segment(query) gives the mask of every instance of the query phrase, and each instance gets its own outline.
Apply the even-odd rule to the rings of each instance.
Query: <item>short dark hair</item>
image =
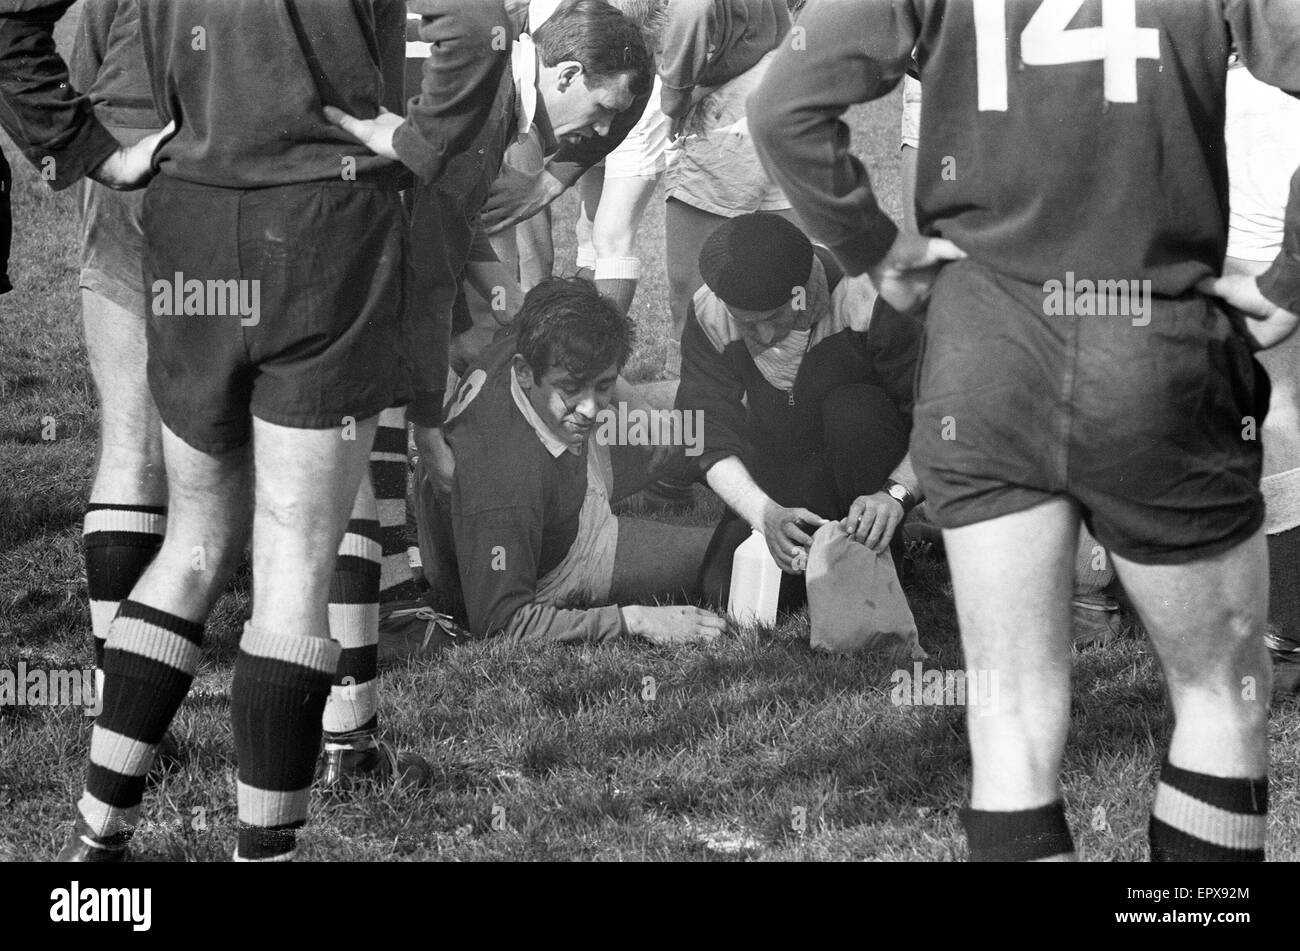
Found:
[[[611,4],[617,7],[623,14],[634,22],[641,31],[648,51],[653,55],[658,48],[664,25],[666,22],[667,0],[608,0]]]
[[[542,63],[549,67],[568,60],[579,62],[585,70],[589,88],[600,88],[614,81],[619,74],[630,73],[629,89],[635,97],[649,93],[654,75],[654,62],[637,24],[605,0],[566,0],[533,34]]]
[[[539,380],[549,369],[561,367],[577,380],[591,381],[613,364],[621,369],[630,356],[635,333],[630,322],[611,299],[600,294],[593,283],[581,278],[548,278],[535,286],[527,293],[515,321],[517,340],[516,349]]]

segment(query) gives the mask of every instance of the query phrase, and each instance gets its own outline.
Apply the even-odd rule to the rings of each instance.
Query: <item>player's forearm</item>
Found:
[[[898,229],[878,205],[867,172],[849,148],[849,132],[841,117],[849,106],[885,95],[901,80],[911,53],[914,27],[899,6],[830,2],[809,5],[799,22],[806,34],[798,50],[787,40],[783,42],[758,91],[749,99],[748,122],[758,151],[767,170],[782,188],[811,235],[830,247],[848,274],[857,275],[880,262],[892,244]]]
[[[547,165],[537,175],[535,187],[519,210],[523,213],[520,222],[528,220],[550,206],[572,183],[558,179],[551,166]]]
[[[478,295],[488,302],[491,313],[497,325],[505,326],[511,323],[522,304],[524,293],[518,282],[502,262],[498,260],[480,262],[472,261],[466,264],[465,280]]]
[[[445,328],[451,320],[450,314],[430,306],[411,309],[410,333],[411,375],[412,400],[407,407],[407,420],[417,425],[434,428],[441,426],[443,409],[446,395],[447,364],[445,357],[436,360],[433,355],[441,352],[445,354],[449,344]]]
[[[760,528],[763,523],[763,512],[773,501],[756,483],[741,460],[735,456],[729,456],[711,466],[706,474],[707,483],[729,507],[754,528]]]
[[[39,168],[55,190],[67,187],[94,170],[119,149],[119,143],[96,118],[88,98],[75,91],[70,82],[67,66],[59,55],[53,41],[53,26],[71,4],[71,0],[10,0],[0,14],[0,122],[29,161]]]
[[[562,609],[535,603],[530,603],[516,609],[502,631],[511,639],[527,643],[600,643],[620,637],[625,629],[619,607],[615,605],[586,609]]]
[[[662,83],[661,109],[669,118],[678,119],[684,116],[694,102],[693,93],[697,82],[708,62],[710,31],[714,28],[712,0],[672,0],[668,7],[660,42],[658,73]]]
[[[456,2],[413,0],[408,5],[409,11],[426,17],[420,29],[421,39],[432,44],[432,52],[424,63],[420,97],[409,106],[406,121],[394,132],[392,142],[398,158],[424,181],[434,181],[441,175],[448,161],[466,147],[489,118],[499,83],[509,66],[509,43],[503,43],[501,38],[513,38],[513,28],[501,3],[481,0],[460,0]]]
[[[916,500],[924,499],[924,495],[910,458],[910,453],[907,453],[890,474],[889,480],[903,485]]]

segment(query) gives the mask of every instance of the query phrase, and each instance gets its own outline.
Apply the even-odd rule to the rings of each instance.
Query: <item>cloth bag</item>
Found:
[[[889,552],[879,555],[850,537],[838,520],[822,525],[814,535],[808,558],[806,576],[812,647],[834,653],[847,653],[863,650],[885,650],[916,661],[928,656],[920,646],[915,622]]]

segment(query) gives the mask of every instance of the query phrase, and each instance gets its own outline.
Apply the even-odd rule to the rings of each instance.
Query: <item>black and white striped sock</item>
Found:
[[[379,604],[416,598],[417,588],[411,573],[407,552],[407,431],[404,408],[391,408],[381,412],[375,439],[370,456],[370,474],[376,497],[382,555],[379,589]]]
[[[88,829],[94,836],[110,838],[130,831],[135,824],[154,752],[189,689],[201,655],[204,624],[183,619],[138,602],[124,600],[112,624],[104,661],[105,682],[101,709],[92,733],[89,768],[79,810]]]
[[[94,660],[96,668],[102,671],[104,650],[109,628],[121,602],[126,598],[155,556],[163,540],[166,522],[166,508],[161,506],[130,505],[98,502],[87,505],[83,526],[83,547],[94,642]]]
[[[379,597],[381,550],[379,522],[368,519],[351,519],[341,544],[330,590],[329,619],[330,635],[341,647],[340,658],[324,713],[323,724],[327,742],[341,740],[357,733],[374,733],[377,729],[378,601]]]
[[[245,627],[231,687],[231,709],[238,766],[237,796],[240,827],[236,857],[242,860],[270,861],[290,858],[296,849],[296,830],[306,822],[311,785],[321,737],[321,720],[332,679],[339,662],[340,647],[328,637],[294,636],[256,630],[250,624]]]
[[[1162,766],[1151,815],[1149,829],[1152,862],[1195,861],[1239,862],[1264,860],[1268,801],[1268,777],[1255,779],[1216,777],[1179,768],[1166,760]]]

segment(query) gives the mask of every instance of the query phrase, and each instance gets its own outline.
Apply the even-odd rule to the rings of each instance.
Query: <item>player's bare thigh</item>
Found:
[[[99,397],[101,417],[101,462],[95,491],[108,493],[117,500],[136,499],[141,493],[160,504],[165,500],[165,476],[162,463],[160,422],[146,378],[147,352],[144,315],[135,314],[94,291],[82,289],[83,322],[90,369]]]
[[[356,421],[354,432],[343,428],[305,429],[281,426],[253,417],[255,500],[253,531],[254,625],[258,629],[312,636],[328,636],[327,604],[329,579],[335,565],[337,550],[364,477],[378,421],[378,415]]]

